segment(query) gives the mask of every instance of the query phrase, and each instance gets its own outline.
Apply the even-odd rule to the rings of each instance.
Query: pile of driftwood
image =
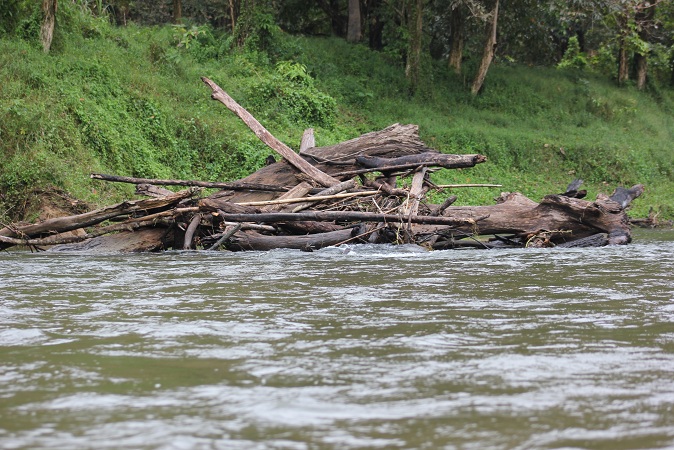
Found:
[[[631,235],[625,207],[643,192],[643,187],[619,188],[610,196],[600,196],[593,202],[582,199],[584,192],[579,190],[580,180],[574,181],[564,193],[546,196],[539,204],[518,193],[502,193],[493,206],[452,206],[456,196],[450,196],[441,204],[428,204],[427,193],[456,186],[438,186],[430,181],[430,172],[440,169],[470,168],[487,160],[480,154],[457,155],[443,154],[425,146],[419,137],[417,126],[397,124],[333,146],[315,147],[312,129],[305,131],[298,154],[274,137],[251,115],[208,78],[202,79],[212,89],[212,98],[221,102],[245,122],[258,137],[284,159],[278,162],[271,156],[267,165],[249,176],[235,182],[223,183],[177,180],[153,180],[95,174],[91,177],[107,181],[136,183],[138,193],[150,198],[130,201],[78,215],[55,218],[32,224],[8,226],[0,230],[0,249],[18,245],[40,250],[49,245],[52,250],[153,251],[172,249],[239,250],[268,250],[278,248],[311,250],[348,243],[414,243],[431,249],[512,247],[593,246],[630,243]],[[178,193],[165,189],[161,185],[181,185],[189,188]],[[202,188],[221,189],[210,196],[201,196]]]

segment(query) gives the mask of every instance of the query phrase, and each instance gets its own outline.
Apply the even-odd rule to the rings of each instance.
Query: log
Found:
[[[267,130],[246,110],[241,106],[215,83],[206,77],[202,77],[202,81],[212,89],[212,98],[219,101],[238,116],[255,134],[262,142],[278,153],[296,168],[319,184],[328,187],[339,183],[339,181],[323,172],[306,161],[289,147],[276,138]]]
[[[412,182],[406,206],[403,209],[403,215],[408,216],[417,216],[420,201],[423,195],[423,182],[426,175],[426,167],[422,167],[422,169],[415,173]]]
[[[228,246],[228,250],[237,251],[249,250],[266,251],[280,248],[293,249],[298,249],[308,251],[314,250],[338,244],[351,238],[354,231],[360,229],[356,227],[325,233],[313,234],[302,236],[268,236],[250,233],[237,233],[231,238],[231,242]]]
[[[395,158],[384,158],[373,156],[358,156],[355,161],[365,168],[376,169],[381,172],[386,172],[388,167],[394,168],[391,170],[400,170],[400,168],[410,168],[422,166],[433,167],[439,167],[451,169],[471,167],[487,160],[483,155],[463,155],[445,154],[434,152],[427,152],[419,154],[402,156]]]
[[[287,204],[283,201],[289,200],[298,201],[298,198],[302,198],[311,191],[312,187],[308,182],[302,182],[287,192],[283,194],[275,200],[264,202],[243,203],[243,205],[256,206],[261,204],[264,205],[261,211],[269,212],[281,210],[283,206]]]
[[[410,162],[411,163],[392,164],[368,168],[337,172],[332,175],[339,177],[350,176],[374,172],[381,172],[389,175],[393,173],[417,168],[423,165],[430,166],[434,164],[429,164]],[[471,154],[467,155],[445,155],[448,156],[453,156],[454,163],[447,162],[443,167],[448,168],[463,168],[474,167],[475,165],[486,161],[486,157],[478,154]]]
[[[503,193],[499,199],[499,203],[491,206],[450,207],[445,210],[442,217],[469,218],[483,218],[474,227],[456,226],[456,229],[465,233],[479,235],[512,234],[524,242],[530,237],[543,231],[558,233],[551,238],[551,244],[555,245],[600,233],[608,234],[608,245],[628,244],[631,240],[631,234],[628,218],[621,204],[603,196],[599,196],[594,202],[560,195],[547,195],[539,204],[518,193]],[[422,225],[414,227],[414,233],[430,234],[439,227]],[[637,185],[631,189],[635,193],[641,190]]]
[[[421,216],[405,217],[393,214],[381,214],[353,211],[316,211],[312,212],[288,213],[232,214],[226,213],[221,216],[226,221],[242,222],[275,223],[297,221],[324,221],[331,222],[335,221],[346,222],[378,222],[401,223],[432,224],[450,226],[475,226],[475,222],[484,219],[484,217],[478,217],[466,219],[455,217],[445,217]]]
[[[191,197],[195,191],[187,190],[165,197],[123,202],[115,205],[78,215],[55,218],[34,224],[16,227],[6,227],[0,230],[0,236],[25,239],[38,238],[92,226],[115,217],[136,213],[147,213],[177,205],[181,200]],[[4,242],[0,244],[0,249],[8,248],[15,244]]]
[[[225,189],[235,191],[243,191],[254,190],[276,192],[285,192],[289,190],[287,187],[257,183],[235,182],[231,183],[219,182],[209,182],[193,180],[150,179],[103,174],[92,173],[89,178],[107,181],[135,184],[167,185],[178,186],[189,186],[220,189]]]
[[[235,224],[235,225],[228,227],[225,231],[219,238],[212,246],[207,249],[210,251],[217,250],[221,247],[223,243],[242,228],[242,224]]]
[[[304,159],[316,165],[319,169],[336,178],[339,171],[357,170],[362,168],[356,162],[355,157],[360,156],[378,156],[392,158],[413,154],[437,152],[425,145],[418,135],[418,127],[414,125],[406,125],[394,124],[384,129],[366,134],[359,137],[333,145],[308,149],[303,155]],[[293,186],[297,184],[297,170],[286,161],[280,162],[264,167],[244,178],[239,182],[258,184],[271,184],[281,186]],[[272,192],[252,191],[245,192],[239,191],[225,192],[217,194],[228,197],[231,202],[261,201],[274,199],[278,194]]]
[[[315,197],[323,197],[335,195],[340,193],[346,190],[355,188],[356,184],[355,179],[349,179],[351,180],[344,181],[338,184],[320,191],[313,197],[310,202],[305,202],[294,206],[291,212],[298,212],[303,210],[315,204],[316,200]]]
[[[150,184],[145,183],[141,183],[136,185],[135,191],[136,195],[141,195],[150,197],[159,198],[167,196],[173,194],[173,192],[167,189],[157,186]]]
[[[315,147],[315,139],[314,132],[313,128],[309,128],[304,131],[301,141],[299,153],[301,155],[308,150]]]
[[[187,229],[185,233],[184,240],[183,249],[188,250],[192,248],[192,242],[196,231],[201,221],[202,216],[199,212],[193,216]]]

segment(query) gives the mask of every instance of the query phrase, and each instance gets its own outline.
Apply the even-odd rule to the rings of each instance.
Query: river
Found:
[[[160,254],[118,255],[0,252],[0,448],[9,449],[543,449],[555,448],[632,449],[674,448],[674,232],[635,230],[635,242],[629,246],[581,249],[475,250],[422,252],[413,247],[357,246],[325,249],[317,252],[277,251],[262,253],[171,252]]]

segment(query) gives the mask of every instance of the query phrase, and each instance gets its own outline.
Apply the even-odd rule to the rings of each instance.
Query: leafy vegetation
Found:
[[[484,153],[490,161],[473,169],[435,172],[432,179],[438,184],[479,182],[503,184],[503,188],[458,191],[461,204],[490,204],[499,190],[520,191],[534,199],[562,190],[573,177],[583,178],[591,196],[609,192],[617,185],[646,184],[646,195],[636,203],[632,215],[645,216],[652,205],[664,218],[674,218],[674,151],[674,94],[671,89],[651,84],[644,92],[630,86],[619,88],[606,77],[582,67],[593,63],[572,46],[561,68],[525,66],[502,60],[493,67],[481,95],[471,96],[466,78],[450,71],[444,61],[428,60],[424,85],[411,97],[401,58],[390,52],[379,52],[332,37],[290,37],[267,20],[260,29],[248,26],[244,32],[257,37],[249,46],[235,46],[236,35],[207,25],[115,26],[78,2],[61,2],[51,53],[44,54],[38,38],[39,15],[34,14],[12,23],[0,40],[0,191],[0,216],[4,221],[34,217],[33,191],[52,185],[65,190],[75,197],[101,206],[133,195],[131,187],[89,180],[91,171],[145,177],[230,181],[245,176],[261,166],[270,151],[231,113],[211,99],[199,77],[207,75],[256,116],[274,135],[291,146],[297,146],[304,128],[315,127],[318,146],[335,143],[397,122],[418,124],[426,144],[446,153]],[[477,61],[466,60],[467,70]]]

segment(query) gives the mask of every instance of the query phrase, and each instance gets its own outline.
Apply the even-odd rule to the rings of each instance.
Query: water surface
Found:
[[[421,251],[413,247],[357,246],[325,249],[314,253],[283,251],[240,253],[179,252],[136,255],[31,254],[20,252],[0,253],[0,448],[295,449],[417,448],[421,449],[674,448],[674,232],[639,232],[631,246],[593,249]]]

